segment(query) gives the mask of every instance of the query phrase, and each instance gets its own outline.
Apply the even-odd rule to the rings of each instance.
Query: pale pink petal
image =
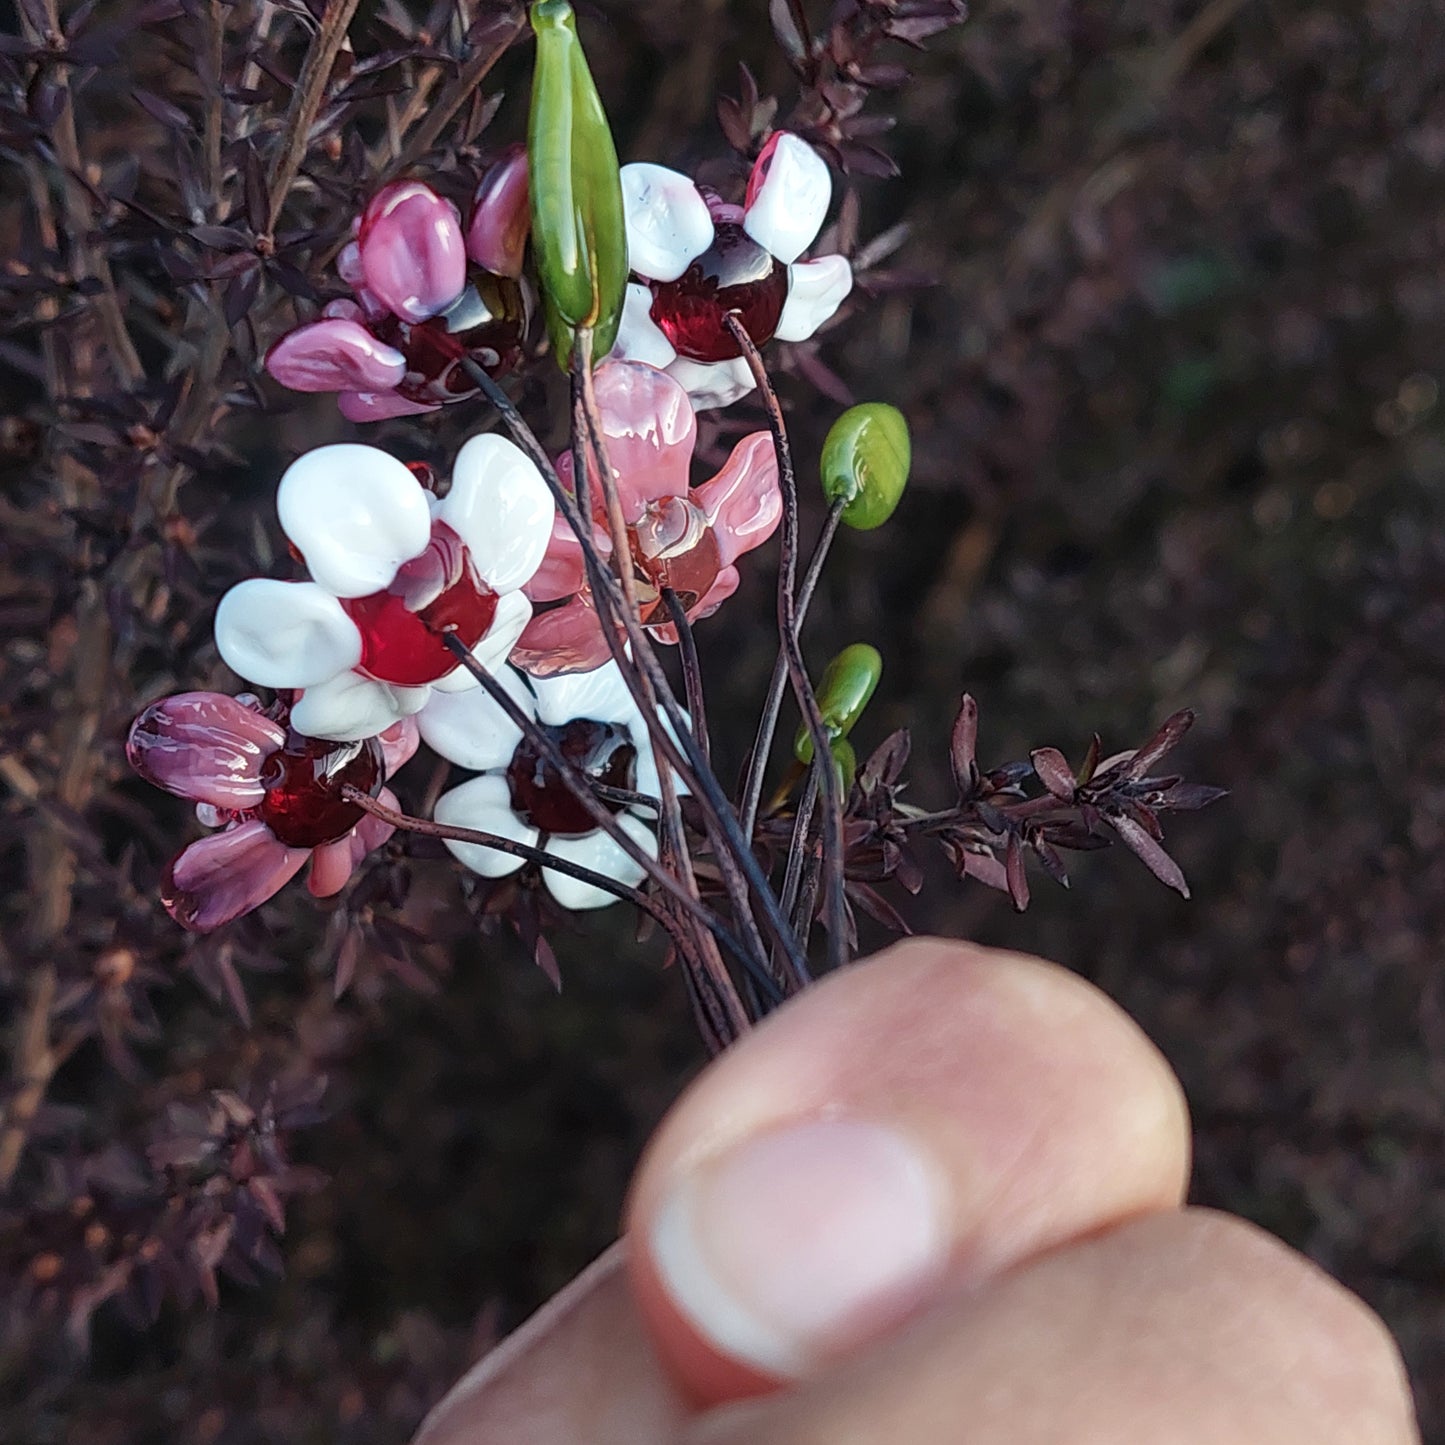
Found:
[[[419,415],[440,409],[440,404],[411,401],[394,391],[381,392],[341,392],[337,398],[338,409],[347,420],[359,423],[378,421],[404,416]]]
[[[852,288],[851,264],[841,255],[829,255],[812,261],[796,263],[789,268],[789,291],[774,334],[778,340],[796,342],[808,339],[833,316]]]
[[[256,806],[265,795],[260,781],[263,764],[285,744],[286,729],[227,695],[210,692],[190,692],[164,698],[144,710],[132,724],[126,748],[128,762],[145,780],[173,794],[224,810],[241,810]]]
[[[410,180],[390,184],[373,198],[363,215],[357,242],[366,288],[397,316],[414,323],[444,311],[465,287],[466,257],[465,241],[457,209],[420,181]]]
[[[315,897],[322,898],[334,896],[344,887],[354,868],[351,834],[339,840],[316,847],[312,852],[307,884],[309,892]]]
[[[515,278],[520,276],[531,224],[526,149],[519,144],[513,146],[482,178],[475,196],[466,236],[467,254],[478,265],[495,274]]]
[[[336,260],[337,273],[341,280],[354,288],[359,288],[366,284],[361,259],[360,249],[355,239],[346,243],[338,254]],[[354,226],[359,223],[353,222]]]
[[[405,377],[407,364],[403,354],[382,342],[355,319],[331,318],[301,326],[275,342],[265,357],[265,368],[280,384],[299,392],[385,391],[396,386]]]
[[[366,855],[387,843],[396,831],[395,826],[367,813],[358,823],[346,841],[350,844],[353,866],[358,866]],[[388,808],[398,812],[402,811],[399,800],[388,788],[382,787],[376,800]]]
[[[693,500],[704,512],[713,528],[721,560],[725,565],[766,541],[776,528],[782,516],[782,501],[776,453],[770,433],[762,431],[747,435],[735,447],[718,475],[695,490]]]
[[[327,303],[323,308],[321,313],[324,318],[334,318],[350,320],[364,323],[366,319],[366,312],[356,301],[348,298],[338,298]]]
[[[689,610],[687,616],[692,623],[710,617],[738,588],[741,575],[735,566],[729,566],[720,571],[710,588]],[[658,639],[670,645],[676,645],[678,641],[677,628],[670,623],[649,626],[649,632]]]
[[[825,219],[831,197],[832,184],[828,166],[819,153],[795,134],[783,131],[775,133],[760,154],[750,177],[745,203],[744,231],[783,263],[792,263],[813,242]]]
[[[580,596],[561,607],[533,618],[510,655],[512,663],[534,676],[545,677],[567,672],[587,671],[600,666],[612,657],[597,614]]]
[[[384,761],[384,776],[389,779],[393,777],[416,752],[420,741],[418,725],[414,716],[408,716],[395,723],[379,735]]]
[[[689,484],[689,469],[696,438],[696,420],[685,390],[665,373],[636,361],[608,360],[596,369],[594,384],[609,460],[616,477],[625,520],[636,522],[648,502],[671,496],[686,496]]]
[[[698,189],[704,200],[715,226],[725,224],[741,224],[744,218],[744,208],[740,205],[728,202],[715,190],[707,186],[699,186]]]
[[[620,173],[630,269],[640,276],[666,282],[681,277],[693,260],[707,251],[713,242],[714,226],[705,201],[690,177],[652,163],[634,163],[623,166]]]
[[[296,875],[309,857],[312,850],[286,847],[257,819],[194,842],[171,861],[161,882],[161,900],[168,913],[181,925],[196,932],[210,932],[264,903]]]
[[[554,518],[551,535],[543,561],[523,590],[534,602],[554,601],[572,596],[582,589],[586,581],[582,547],[566,518],[559,513]],[[611,555],[611,539],[601,525],[593,525],[593,543],[604,560]],[[559,460],[559,474],[565,470],[564,483],[570,480],[571,460],[569,455]]]

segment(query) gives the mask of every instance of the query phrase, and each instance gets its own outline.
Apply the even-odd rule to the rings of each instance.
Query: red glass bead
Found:
[[[596,824],[582,803],[574,796],[559,772],[525,738],[518,746],[507,772],[512,808],[521,819],[545,834],[574,837],[595,830]],[[627,730],[617,725],[578,718],[562,726],[544,726],[542,730],[552,738],[566,758],[592,780],[608,787],[632,790],[636,784],[636,749]],[[623,805],[603,800],[605,806],[617,813]]]
[[[711,588],[723,568],[716,537],[701,509],[688,499],[673,497],[650,503],[643,516],[629,532],[634,568],[639,580],[639,603],[644,623],[669,622],[671,615],[660,595],[663,588],[672,588],[685,610],[691,610]]]
[[[737,358],[742,354],[722,318],[735,312],[757,346],[772,339],[788,294],[788,270],[746,234],[739,223],[725,222],[715,225],[713,245],[675,281],[650,283],[653,294],[650,314],[679,354],[698,361],[713,362]]]
[[[341,789],[348,784],[374,797],[381,787],[384,767],[383,751],[378,738],[342,743],[308,737],[289,729],[285,746],[265,761],[261,781],[267,795],[251,815],[265,823],[280,842],[292,848],[312,848],[344,838],[364,815],[364,809],[343,799]]]
[[[443,639],[454,634],[469,651],[485,635],[495,616],[498,598],[480,577],[463,542],[452,529],[439,522],[433,524],[431,540],[423,553],[401,565],[388,588],[360,598],[342,599],[341,605],[362,634],[363,648],[358,670],[379,681],[412,687],[435,681],[457,668],[457,660]]]
[[[458,363],[468,357],[494,377],[503,375],[518,363],[526,335],[529,311],[525,290],[515,281],[472,268],[466,288],[446,312],[417,324],[390,315],[371,324],[376,336],[405,355],[409,370],[396,389],[403,397],[414,402],[447,403],[475,394],[478,388]]]

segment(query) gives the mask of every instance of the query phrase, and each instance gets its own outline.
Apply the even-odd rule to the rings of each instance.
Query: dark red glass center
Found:
[[[520,358],[528,323],[527,297],[518,283],[472,267],[465,290],[445,313],[416,324],[391,315],[374,323],[373,328],[378,337],[404,354],[409,370],[397,389],[403,397],[416,402],[449,403],[477,393],[478,387],[458,363],[469,357],[491,376],[498,377],[511,370]]]
[[[402,565],[388,588],[364,597],[342,600],[342,606],[361,632],[363,647],[359,670],[377,680],[397,685],[420,685],[435,681],[456,669],[457,660],[443,639],[454,634],[470,651],[489,629],[496,612],[497,597],[478,574],[463,541],[451,528],[434,522],[427,550]]]
[[[739,223],[725,222],[715,225],[714,244],[675,281],[650,283],[654,298],[649,313],[680,355],[699,361],[714,362],[737,358],[742,354],[722,318],[736,312],[752,340],[760,346],[773,337],[788,293],[788,270],[746,234]]]
[[[265,823],[280,842],[294,848],[312,848],[344,838],[364,815],[364,810],[342,798],[342,787],[348,784],[373,797],[380,790],[385,763],[379,738],[342,743],[308,737],[289,729],[285,746],[267,759],[260,778],[267,795],[251,815]]]
[[[525,738],[518,746],[507,772],[512,808],[522,820],[547,835],[576,836],[593,831],[597,824],[573,794],[560,773]],[[617,725],[578,718],[560,727],[542,727],[569,761],[591,779],[607,787],[634,790],[636,777],[636,749],[627,730]],[[615,813],[624,805],[602,800]]]

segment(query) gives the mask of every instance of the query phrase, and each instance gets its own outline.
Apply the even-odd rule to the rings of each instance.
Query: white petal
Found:
[[[690,178],[668,168],[648,163],[631,163],[620,169],[630,268],[639,275],[665,282],[679,278],[693,261],[711,246],[714,234],[713,222],[705,201]]]
[[[305,690],[293,707],[291,721],[296,730],[309,736],[348,741],[377,735],[401,720],[418,712],[428,702],[430,687],[402,687],[382,683],[353,672],[347,672]]]
[[[509,788],[505,777],[489,775],[475,778],[442,795],[433,809],[434,820],[451,826],[466,827],[495,834],[523,844],[536,845],[539,833],[521,821],[511,808]],[[520,870],[526,860],[484,845],[446,840],[446,847],[465,866],[483,877],[500,878]]]
[[[320,447],[303,455],[287,469],[278,488],[277,507],[282,529],[301,552],[313,579],[340,598],[364,596],[389,586],[400,564],[423,552],[430,538],[431,518],[425,491],[403,463],[379,449],[359,444],[345,443]]]
[[[648,287],[635,283],[628,283],[623,310],[611,355],[616,358],[636,361],[664,370],[678,354],[651,316],[652,293]]]
[[[248,681],[265,687],[306,688],[348,671],[360,661],[363,640],[359,631],[332,594],[316,584],[257,578],[236,584],[221,598],[214,625],[217,647],[225,663]]]
[[[600,829],[574,838],[548,837],[546,844],[547,851],[599,873],[627,886],[636,886],[644,876],[644,870],[625,854],[620,847]],[[593,885],[544,867],[542,874],[543,880],[556,901],[563,907],[578,910],[597,908],[617,901],[613,895]],[[657,856],[657,843],[652,831],[638,819],[625,812],[617,816],[618,823],[652,858]]]
[[[831,198],[831,178],[827,164],[816,150],[791,132],[778,135],[769,170],[744,214],[744,231],[781,261],[791,264],[811,244],[824,222]]]
[[[745,360],[738,358],[720,362],[701,362],[680,356],[664,369],[687,390],[696,411],[727,406],[753,389],[753,378]]]
[[[636,791],[660,801],[662,793],[657,762],[650,735],[644,727],[635,738],[637,748],[636,771]],[[690,794],[690,789],[683,779],[671,768],[675,792],[681,797]],[[676,733],[669,720],[663,718],[663,728],[676,741]],[[652,816],[649,809],[646,816]]]
[[[486,690],[478,686],[467,692],[443,692],[436,689],[417,719],[422,738],[437,753],[460,766],[477,771],[507,767],[523,734]],[[535,704],[519,673],[504,667],[495,674],[498,681],[529,717],[535,714]]]
[[[495,433],[484,433],[468,439],[456,457],[449,494],[435,505],[435,516],[462,536],[482,577],[496,593],[514,592],[530,580],[541,564],[550,536],[556,508],[539,471],[513,442]]]
[[[837,254],[806,262],[796,263],[789,267],[789,291],[774,334],[780,340],[794,342],[807,340],[833,315],[852,289],[852,271],[848,260]]]
[[[634,699],[615,660],[611,660],[589,672],[534,679],[539,720],[548,725],[559,726],[578,718],[607,723],[617,723],[646,735],[646,730]]]

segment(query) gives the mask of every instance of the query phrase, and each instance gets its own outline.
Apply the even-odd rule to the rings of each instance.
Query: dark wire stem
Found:
[[[539,752],[557,770],[596,824],[690,917],[706,929],[709,936],[725,940],[744,968],[764,979],[774,995],[779,997],[777,987],[765,967],[760,967],[729,929],[638,845],[636,841],[619,826],[610,810],[596,797],[586,776],[561,752],[554,740],[529,717],[509,694],[452,633],[443,635],[444,643]],[[739,1012],[744,1030],[747,1022],[739,1004]]]
[[[782,553],[777,600],[779,633],[793,687],[817,761],[831,758],[831,742],[801,654],[798,636],[797,599],[795,593],[798,541],[797,487],[790,446],[781,406],[756,345],[736,314],[728,313],[723,319],[741,350],[764,401],[778,461],[783,498]],[[822,836],[829,965],[835,969],[845,961],[848,949],[843,878],[842,802],[837,771],[828,765],[814,771],[821,776],[823,812]]]
[[[779,650],[749,761],[742,794],[741,819],[744,832],[750,837],[755,827],[765,780],[767,764],[780,714],[788,673],[786,653]],[[805,619],[823,569],[840,524],[846,498],[840,497],[831,505],[822,531],[797,594],[796,614],[799,630]]]
[[[639,665],[635,678],[615,631],[607,635],[620,669],[645,716],[658,720],[652,730],[655,751],[676,755],[676,744],[657,716],[659,699],[688,754],[689,767],[680,769],[695,794],[701,794],[706,829],[730,904],[747,942],[755,947],[759,966],[769,967],[769,954],[749,903],[747,884],[732,852],[733,844],[726,827],[732,815],[697,740],[695,728],[681,712],[642,623],[617,477],[611,466],[590,371],[591,333],[579,330],[574,360],[574,474],[589,478],[581,443],[584,428],[592,449],[612,541],[612,561],[623,596],[617,610]],[[668,843],[690,892],[698,892],[670,767],[658,756]],[[717,796],[708,797],[709,782]]]
[[[795,980],[807,981],[808,971],[797,942],[719,784],[709,768],[703,767],[695,782],[689,762],[696,764],[699,751],[642,626],[622,615],[638,663],[649,674],[689,756],[683,761],[675,740],[668,734],[666,741],[670,757],[709,815],[720,825],[754,893],[769,928],[781,945]],[[600,616],[607,605],[616,610],[620,605],[615,578],[600,560],[588,526],[578,511],[576,500],[562,485],[544,449],[505,392],[481,367],[465,358],[459,364],[498,410],[514,439],[538,468],[558,507],[577,537]],[[657,719],[648,719],[650,728],[657,725]]]
[[[805,787],[796,811],[781,899],[782,907],[788,916],[793,919],[805,862],[810,852],[810,834],[819,796],[817,759],[809,770]]]
[[[710,735],[707,723],[701,671],[694,637],[686,611],[675,591],[668,586],[661,589],[661,596],[678,635],[687,706],[692,719],[692,729],[706,762],[711,765]],[[744,835],[750,834],[750,829],[744,828]]]

